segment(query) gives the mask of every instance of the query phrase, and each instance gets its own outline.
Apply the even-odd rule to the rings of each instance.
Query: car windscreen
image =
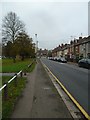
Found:
[[[80,62],[85,62],[87,60],[85,59],[81,59]]]

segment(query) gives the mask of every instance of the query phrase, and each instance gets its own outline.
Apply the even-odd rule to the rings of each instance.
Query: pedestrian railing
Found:
[[[20,71],[13,76],[7,83],[3,83],[5,84],[0,88],[0,92],[2,92],[3,89],[4,91],[4,96],[3,96],[5,101],[6,99],[7,101],[8,95],[8,84],[10,84],[14,79],[14,84],[16,88],[17,86],[17,77],[20,75],[21,78],[23,76],[23,72],[25,76],[26,74],[26,72],[27,68],[25,68],[25,69]],[[34,61],[26,67],[28,67],[28,68],[31,67],[34,62]]]

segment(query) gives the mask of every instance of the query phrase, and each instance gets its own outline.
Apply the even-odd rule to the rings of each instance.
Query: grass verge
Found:
[[[23,89],[25,88],[26,78],[20,77],[18,77],[17,82],[17,88],[15,85],[15,80],[14,80],[9,84],[8,85],[8,98],[6,101],[4,98],[4,91],[2,91],[2,117],[5,118],[10,118],[11,115],[13,111],[15,105],[18,99],[21,94]],[[3,76],[2,79],[2,84],[3,86],[5,82],[6,84],[10,79],[11,78],[13,77],[11,76]],[[26,72],[32,72],[34,70],[36,63],[35,61],[30,67],[26,69]]]
[[[26,59],[23,61],[15,61],[17,62],[13,63],[12,59],[3,59],[2,62],[2,71],[0,71],[1,72],[8,72],[6,73],[11,72],[18,72],[23,69],[27,67],[29,63],[30,64],[31,64],[33,60],[34,59]]]
[[[2,92],[2,118],[9,118],[12,113],[13,110],[16,102],[18,98],[21,94],[22,90],[25,88],[26,78],[20,77],[18,77],[17,80],[17,88],[15,85],[15,80],[14,80],[9,84],[8,85],[8,97],[6,101],[4,98],[4,89]],[[2,77],[3,83],[8,81],[10,78],[10,76],[4,76]]]
[[[32,72],[34,70],[36,63],[37,62],[33,62],[33,64],[29,67],[28,67],[24,70],[27,72]]]

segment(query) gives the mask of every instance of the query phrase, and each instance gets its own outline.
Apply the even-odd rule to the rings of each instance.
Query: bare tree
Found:
[[[3,19],[2,30],[2,41],[9,41],[14,42],[14,41],[18,35],[20,33],[25,31],[25,25],[24,24],[19,18],[16,14],[17,13],[11,12],[6,15],[8,16],[4,16],[6,17]]]

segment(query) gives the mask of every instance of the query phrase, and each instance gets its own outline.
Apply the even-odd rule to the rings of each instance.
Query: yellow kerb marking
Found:
[[[50,73],[51,75],[52,73],[52,75],[55,79],[60,85],[67,94],[76,105],[87,119],[90,120],[90,116],[88,114],[82,107],[72,96],[63,85],[56,77],[44,63],[43,64],[47,69]]]

